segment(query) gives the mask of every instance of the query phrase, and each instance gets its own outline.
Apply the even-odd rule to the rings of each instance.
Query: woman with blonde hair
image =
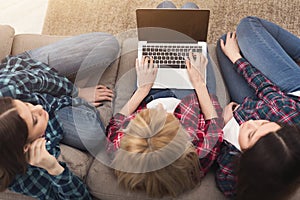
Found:
[[[199,53],[194,53],[190,52],[189,58],[186,62],[188,74],[195,91],[181,99],[172,97],[166,97],[154,99],[147,103],[145,100],[151,89],[157,74],[157,66],[153,64],[153,58],[144,58],[140,61],[136,59],[136,67],[138,83],[139,86],[131,98],[123,108],[111,120],[107,128],[107,136],[110,142],[108,146],[108,151],[114,153],[113,161],[111,166],[115,169],[119,184],[128,189],[134,191],[145,191],[149,196],[160,197],[166,195],[177,196],[183,192],[197,186],[215,160],[219,152],[219,148],[222,141],[222,129],[223,121],[221,115],[221,109],[215,96],[209,94],[204,80],[204,76],[201,72],[203,68],[206,68],[208,62],[206,57]]]
[[[167,112],[161,107],[157,109],[145,109],[138,113],[125,130],[126,135],[123,136],[120,147],[121,151],[118,152],[114,160],[113,166],[117,168],[116,174],[120,183],[130,190],[140,189],[145,191],[153,196],[160,196],[165,193],[175,196],[187,189],[194,188],[203,176],[198,156],[188,134],[182,127],[178,119],[172,114]],[[132,169],[131,173],[119,171],[123,169]],[[147,172],[142,175],[139,173],[133,173],[138,171]],[[155,171],[154,168],[159,168],[164,167]],[[174,163],[168,163],[174,160]]]

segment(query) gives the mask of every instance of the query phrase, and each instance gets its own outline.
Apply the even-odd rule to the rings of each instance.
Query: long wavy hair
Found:
[[[293,126],[285,124],[280,124],[281,127],[278,131],[269,133],[260,139],[253,147],[246,150],[240,157],[238,171],[238,184],[237,199],[242,200],[264,200],[268,199],[277,200],[284,200],[295,191],[299,185],[300,169],[300,130],[298,126]]]
[[[126,189],[133,191],[143,191],[152,197],[161,197],[165,195],[170,195],[174,197],[185,191],[193,188],[200,183],[200,181],[203,176],[198,156],[188,134],[182,127],[178,119],[172,114],[167,114],[163,109],[145,109],[136,115],[134,119],[130,121],[127,127],[124,131],[124,135],[121,140],[120,147],[115,156],[113,164],[119,185],[123,186]]]
[[[28,130],[27,126],[25,122],[19,115],[13,103],[13,99],[9,97],[1,97],[0,100],[0,162],[0,191],[5,190],[13,180],[16,174],[24,173],[27,168],[27,160],[24,151],[24,147],[27,141],[28,134]]]

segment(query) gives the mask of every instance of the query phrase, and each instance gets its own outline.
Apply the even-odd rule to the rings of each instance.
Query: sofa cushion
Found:
[[[0,39],[1,43],[0,44],[0,61],[4,58],[11,53],[11,50],[14,36],[15,32],[13,28],[11,26],[5,25],[0,25]]]
[[[98,199],[109,200],[134,200],[138,199],[149,200],[153,200],[157,198],[151,198],[146,195],[146,193],[140,192],[131,192],[126,190],[119,186],[116,178],[114,174],[113,170],[103,164],[99,160],[95,159],[90,169],[86,182],[92,195]],[[214,178],[214,174],[211,170],[205,177],[202,181],[201,184],[194,189],[186,192],[176,198],[176,199],[181,200],[194,200],[198,199],[221,200],[226,198],[222,194],[217,188],[215,184]],[[167,196],[158,199],[164,200],[168,200],[175,199],[169,196]]]
[[[77,149],[71,147],[67,145],[61,144],[60,143],[61,153],[58,159],[60,161],[65,162],[72,172],[84,181],[85,181],[88,171],[93,160],[93,157],[89,154],[85,152],[83,152]]]

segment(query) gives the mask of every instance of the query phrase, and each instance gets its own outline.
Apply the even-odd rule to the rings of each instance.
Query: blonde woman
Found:
[[[191,82],[196,90],[182,99],[171,97],[158,98],[146,103],[145,100],[151,89],[157,73],[157,66],[153,64],[153,58],[144,58],[140,61],[136,59],[136,68],[138,84],[139,86],[131,98],[123,108],[111,120],[107,129],[107,136],[110,142],[108,149],[109,152],[115,152],[112,165],[115,169],[115,173],[118,179],[119,184],[129,190],[137,190],[144,191],[150,196],[160,197],[164,195],[176,196],[185,191],[193,188],[198,184],[215,160],[219,151],[219,147],[222,141],[222,127],[223,123],[222,118],[218,118],[221,114],[221,109],[215,96],[209,94],[203,76],[201,68],[206,68],[208,62],[206,57],[199,53],[194,54],[190,52],[189,58],[186,62],[187,68]]]

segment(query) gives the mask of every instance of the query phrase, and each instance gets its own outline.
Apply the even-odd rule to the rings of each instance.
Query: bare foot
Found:
[[[113,91],[105,86],[101,85],[96,85],[98,86],[83,88],[79,88],[79,91],[78,96],[93,104],[94,106],[98,106],[102,105],[102,101],[112,101],[114,96]]]

